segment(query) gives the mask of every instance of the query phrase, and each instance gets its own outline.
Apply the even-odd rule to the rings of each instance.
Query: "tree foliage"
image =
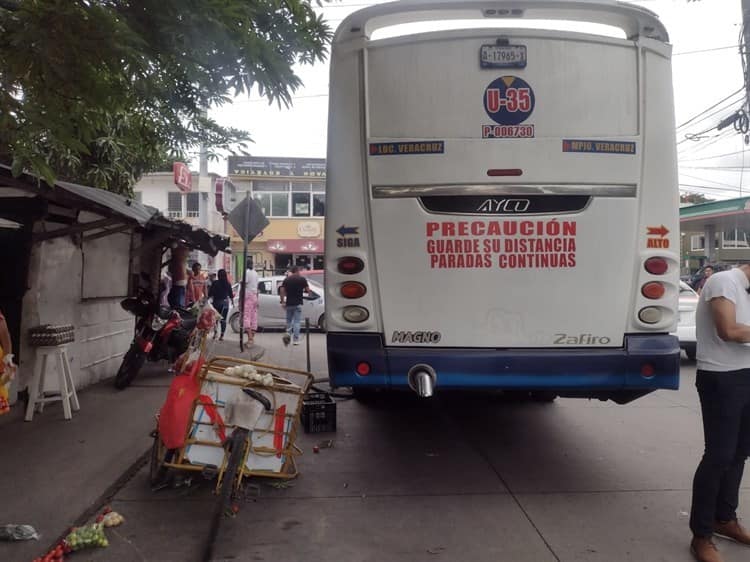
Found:
[[[329,28],[307,0],[0,0],[0,161],[11,162],[15,174],[27,169],[52,183],[56,177],[128,194],[141,174],[162,166],[167,159],[184,158],[186,151],[202,144],[214,155],[250,141],[247,132],[220,125],[206,117],[205,108],[229,103],[234,95],[249,93],[253,86],[272,103],[288,106],[301,81],[292,68],[296,64],[311,64],[324,59],[330,37]]]
[[[707,197],[701,193],[686,192],[680,194],[680,203],[685,204],[697,204],[710,202],[715,200]]]

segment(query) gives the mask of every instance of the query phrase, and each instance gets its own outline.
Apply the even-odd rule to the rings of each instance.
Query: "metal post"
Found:
[[[248,239],[250,215],[250,210],[249,199],[250,195],[249,191],[246,191],[246,198],[245,231],[243,234],[243,264],[242,279],[240,287],[240,352],[244,351],[243,339],[244,333],[245,305],[245,297],[247,277],[247,271]]]
[[[307,372],[311,372],[311,366],[310,343],[310,320],[307,316],[305,319],[306,345],[306,361],[307,369],[306,367]]]

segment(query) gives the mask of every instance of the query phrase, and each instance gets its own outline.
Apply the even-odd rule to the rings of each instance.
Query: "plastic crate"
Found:
[[[336,432],[336,402],[326,393],[310,393],[303,398],[301,417],[303,428],[306,433]]]

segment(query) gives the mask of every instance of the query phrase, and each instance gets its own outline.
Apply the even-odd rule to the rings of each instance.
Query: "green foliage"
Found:
[[[714,199],[708,198],[703,194],[699,193],[686,192],[680,194],[680,203],[697,204],[709,202],[714,201]]]
[[[11,162],[15,174],[27,169],[52,183],[56,177],[128,194],[141,174],[162,167],[168,160],[185,159],[185,152],[203,143],[211,156],[245,145],[250,139],[246,132],[220,125],[205,116],[204,108],[228,103],[234,95],[248,93],[253,86],[272,103],[288,106],[301,81],[292,68],[295,63],[311,64],[324,59],[331,32],[320,16],[315,14],[308,0],[0,0],[0,161]]]

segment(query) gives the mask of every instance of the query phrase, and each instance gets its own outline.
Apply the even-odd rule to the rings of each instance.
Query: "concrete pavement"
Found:
[[[149,435],[154,426],[154,416],[162,404],[172,377],[165,363],[152,364],[147,363],[132,386],[123,391],[114,390],[111,379],[86,388],[78,392],[81,409],[71,420],[64,420],[61,403],[48,404],[42,414],[36,413],[32,422],[24,422],[23,403],[17,404],[8,415],[0,416],[0,525],[12,523],[33,525],[42,536],[39,541],[0,543],[0,561],[12,562],[30,560],[47,551],[46,547],[88,511],[107,491],[150,447],[152,440]],[[258,345],[240,354],[236,341],[216,342],[215,354],[255,358],[262,350]]]
[[[450,395],[423,402],[410,396],[366,406],[354,401],[338,401],[338,431],[334,434],[300,434],[297,443],[305,454],[299,459],[300,477],[283,490],[259,479],[240,502],[240,514],[223,522],[216,546],[216,560],[249,561],[361,561],[584,562],[689,561],[687,520],[692,475],[702,448],[700,414],[694,388],[694,364],[684,361],[681,391],[661,391],[626,406],[579,400],[559,400],[553,404],[510,403],[491,396]],[[0,522],[30,523],[46,534],[41,542],[0,544],[0,560],[23,561],[43,553],[49,541],[82,515],[149,446],[153,414],[162,402],[171,377],[154,373],[138,378],[136,386],[119,394],[105,384],[81,392],[82,412],[66,423],[57,404],[29,424],[22,423],[19,410],[0,422],[4,473],[13,477],[0,480],[0,497],[11,499],[0,508]],[[85,551],[74,558],[94,562],[199,561],[213,500],[213,482],[196,479],[191,487],[150,492],[144,466],[115,493],[110,504],[127,518],[125,525],[108,531],[110,547]],[[305,345],[284,347],[279,332],[259,333],[256,341],[267,349],[263,361],[305,369]],[[312,334],[311,371],[322,376],[325,372],[324,335]],[[726,541],[718,542],[727,562],[746,560],[750,550]],[[237,355],[236,340],[217,344],[216,354]],[[750,514],[750,480],[742,490],[741,512]],[[330,438],[335,446],[314,454],[311,447]]]

